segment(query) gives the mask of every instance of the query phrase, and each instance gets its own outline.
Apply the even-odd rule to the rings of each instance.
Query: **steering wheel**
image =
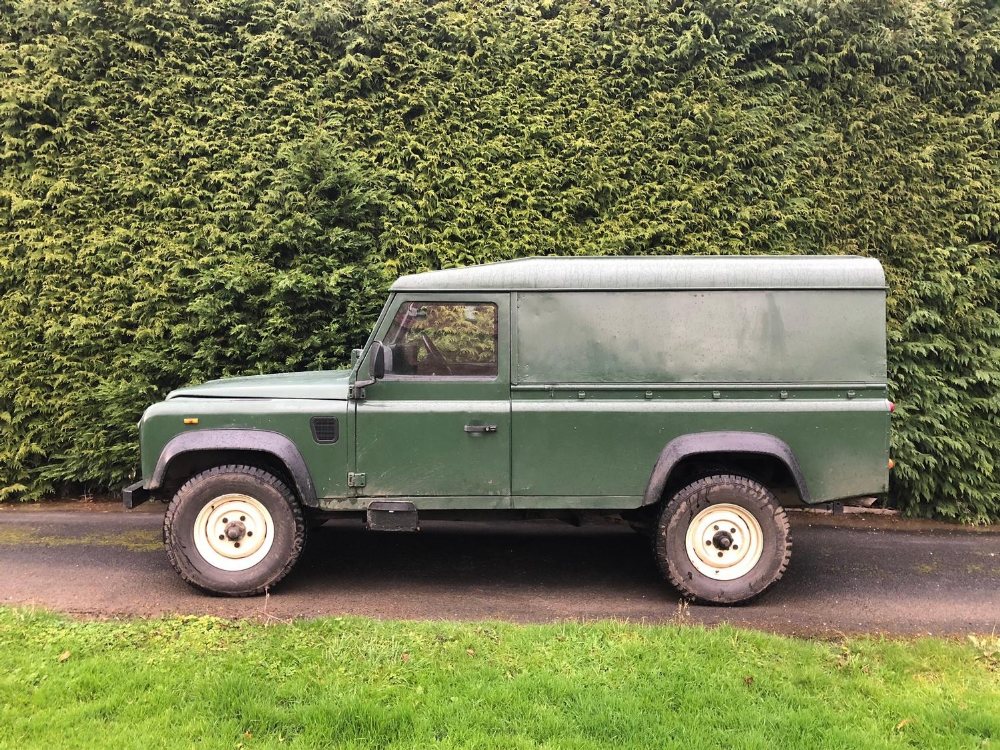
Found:
[[[422,333],[420,337],[423,344],[426,349],[430,359],[435,368],[440,367],[449,375],[453,374],[450,365],[440,351],[428,336]]]

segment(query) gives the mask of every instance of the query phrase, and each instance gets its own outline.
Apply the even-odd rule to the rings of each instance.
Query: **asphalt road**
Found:
[[[273,595],[252,599],[219,599],[195,592],[176,576],[159,544],[162,506],[150,505],[130,514],[107,505],[99,510],[0,510],[0,604],[36,606],[84,616],[146,616],[172,613],[285,618],[327,615],[360,615],[384,618],[539,621],[615,618],[643,622],[679,621],[732,624],[792,634],[829,635],[865,632],[898,634],[994,632],[1000,630],[1000,533],[844,517],[793,514],[794,556],[784,579],[761,599],[742,607],[681,607],[675,594],[660,579],[644,539],[628,529],[615,526],[574,527],[545,521],[491,526],[477,523],[426,523],[420,534],[375,534],[352,522],[332,522],[314,532],[298,566]]]

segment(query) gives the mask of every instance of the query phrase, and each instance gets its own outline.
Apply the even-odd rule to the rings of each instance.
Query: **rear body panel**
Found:
[[[889,419],[886,388],[885,297],[882,288],[631,290],[621,291],[514,291],[512,422],[512,495],[532,496],[585,495],[641,497],[660,449],[683,434],[716,431],[741,431],[772,434],[789,445],[798,459],[813,502],[886,492]]]
[[[717,386],[728,384],[813,384],[855,386],[886,384],[885,297],[879,290],[797,290],[644,291],[600,292],[515,292],[514,384],[679,384]]]
[[[639,507],[655,461],[665,445],[682,435],[714,431],[742,431],[774,435],[789,445],[798,460],[812,502],[883,493],[887,490],[887,435],[889,417],[884,389],[856,390],[850,399],[843,388],[796,390],[781,388],[744,390],[729,388],[669,389],[655,386],[588,391],[583,385],[571,390],[515,389],[512,403],[513,461],[513,495],[535,496],[535,507],[552,507],[542,498],[569,494],[593,497],[594,507],[600,507],[600,496],[629,496]]]

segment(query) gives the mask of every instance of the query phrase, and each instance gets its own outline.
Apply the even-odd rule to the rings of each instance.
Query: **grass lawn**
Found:
[[[338,618],[283,624],[235,622],[199,617],[144,621],[82,622],[27,610],[0,609],[0,746],[5,748],[314,747],[381,748],[796,748],[1000,748],[1000,638],[975,641],[851,639],[835,642],[804,641],[723,627],[669,626],[650,627],[613,623],[525,626],[491,623],[388,622]]]

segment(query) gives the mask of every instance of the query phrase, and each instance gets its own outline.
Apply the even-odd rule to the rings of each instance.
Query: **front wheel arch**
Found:
[[[161,451],[147,487],[151,491],[176,488],[198,473],[219,465],[236,464],[255,466],[278,476],[295,492],[300,502],[307,506],[316,506],[317,494],[311,474],[300,452],[292,440],[283,434],[269,430],[222,428],[218,429],[203,429],[179,434],[167,442]]]

